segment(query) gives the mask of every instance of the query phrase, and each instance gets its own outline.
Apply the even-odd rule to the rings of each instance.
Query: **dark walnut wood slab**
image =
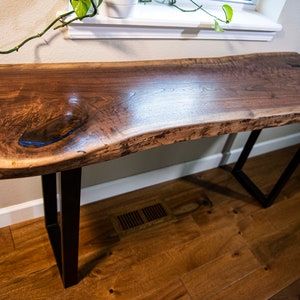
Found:
[[[119,157],[139,151],[171,143],[230,133],[276,126],[299,122],[300,118],[300,55],[296,53],[272,53],[220,58],[118,63],[7,65],[0,65],[0,178],[10,178],[50,173],[82,166]]]

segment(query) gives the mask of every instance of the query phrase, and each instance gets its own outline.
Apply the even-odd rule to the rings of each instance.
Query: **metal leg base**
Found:
[[[80,207],[81,172],[81,168],[73,170],[61,172],[59,180],[60,196],[61,194],[60,205],[60,212],[58,217],[57,204],[57,195],[56,174],[44,175],[42,177],[42,182],[44,202],[45,223],[49,238],[55,257],[60,274],[65,288],[69,287],[78,283],[78,253],[79,231]]]
[[[80,207],[81,168],[72,170],[61,172],[59,180],[60,193],[61,197],[60,206],[60,213],[58,218],[57,201],[57,181],[56,174],[42,175],[42,182],[44,202],[45,224],[61,277],[65,288],[72,286],[78,283],[78,255],[79,233]],[[234,176],[246,190],[246,191],[261,203],[264,208],[272,205],[290,177],[296,169],[299,164],[300,158],[300,148],[296,153],[292,160],[284,171],[275,185],[269,195],[265,195],[243,171],[242,169],[247,160],[252,149],[261,131],[260,129],[252,132],[239,158],[232,171]]]
[[[265,195],[255,184],[243,171],[242,169],[247,160],[252,149],[261,131],[262,130],[256,130],[251,133],[247,142],[239,158],[232,171],[232,173],[234,176],[250,195],[261,203],[264,208],[268,207],[272,205],[283,188],[299,164],[300,158],[300,150],[299,148],[292,160],[290,162],[269,194]]]

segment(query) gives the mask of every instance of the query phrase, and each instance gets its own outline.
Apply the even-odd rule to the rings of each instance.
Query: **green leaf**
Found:
[[[103,0],[98,0],[97,7],[98,7],[102,4]],[[148,1],[151,2],[153,0]]]
[[[213,27],[216,32],[224,32],[223,28],[221,27],[217,20],[215,20],[214,25],[214,27]]]
[[[232,21],[233,15],[233,10],[231,6],[227,4],[224,4],[222,7],[223,10],[225,14],[226,19],[226,23],[230,23]]]
[[[91,6],[92,5],[91,0],[71,0],[71,4],[75,12],[75,13],[80,19],[86,16]]]

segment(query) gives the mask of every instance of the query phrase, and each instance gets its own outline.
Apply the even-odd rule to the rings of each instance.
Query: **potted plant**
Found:
[[[27,38],[13,48],[6,50],[0,50],[0,54],[8,54],[19,51],[19,49],[32,40],[39,38],[46,34],[51,29],[57,30],[67,26],[73,22],[87,18],[92,18],[96,16],[98,12],[98,9],[102,3],[102,0],[70,0],[73,10],[63,13],[56,18],[42,31]],[[187,10],[177,5],[175,0],[165,0],[169,2],[162,1],[161,5],[169,5],[183,12],[193,12],[201,10],[210,16],[214,19],[214,30],[221,33],[223,30],[220,24],[223,23],[230,23],[233,16],[233,10],[231,6],[225,3],[222,7],[225,15],[225,19],[222,19],[212,14],[201,5],[197,4],[194,0],[190,0],[196,8]],[[108,14],[112,17],[125,18],[129,15],[131,10],[138,1],[146,3],[153,0],[104,0],[108,8]]]
[[[133,9],[138,2],[138,0],[104,0],[106,7],[107,14],[109,17],[116,18],[127,18],[130,14]]]

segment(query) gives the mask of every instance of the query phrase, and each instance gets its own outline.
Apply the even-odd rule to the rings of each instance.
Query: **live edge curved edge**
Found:
[[[237,132],[285,125],[300,122],[300,55],[296,53],[266,53],[219,58],[189,59],[158,61],[113,63],[0,65],[0,179],[14,178],[52,173],[84,166],[95,163],[109,160],[162,145]]]

